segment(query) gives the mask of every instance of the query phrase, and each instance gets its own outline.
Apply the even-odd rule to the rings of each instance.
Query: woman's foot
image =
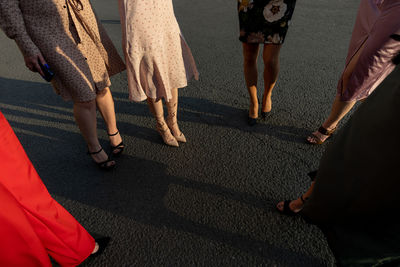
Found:
[[[336,126],[331,126],[327,128],[321,126],[318,130],[314,132],[309,136],[306,139],[309,144],[317,144],[319,145],[324,143],[328,138],[332,136],[332,135],[336,130]]]
[[[259,107],[258,103],[254,103],[250,102],[249,112],[248,117],[253,119],[257,119],[258,117],[258,116],[259,110],[258,112]]]
[[[253,126],[257,124],[258,120],[258,103],[254,104],[255,103],[250,102],[249,112],[248,115],[247,122],[249,126]]]
[[[276,207],[281,213],[288,215],[295,215],[299,213],[302,209],[307,198],[305,200],[302,195],[298,199],[294,200],[288,200],[279,202]]]
[[[91,254],[94,254],[98,252],[99,248],[99,245],[96,241],[95,246]]]
[[[177,121],[176,117],[167,117],[167,123],[168,127],[170,130],[172,134],[178,142],[186,143],[187,142],[186,138],[182,132],[180,130]]]
[[[122,138],[118,130],[116,132],[112,134],[108,133],[108,135],[109,137],[113,156],[117,156],[121,155],[125,147],[124,142],[123,144]]]
[[[271,112],[272,108],[272,101],[271,96],[270,94],[266,95],[264,93],[262,101],[262,105],[261,112],[263,113],[267,113]]]
[[[269,95],[263,95],[262,105],[261,112],[261,116],[264,121],[268,116],[270,113],[272,109],[272,103],[271,96]]]
[[[96,257],[100,255],[104,252],[105,249],[108,245],[111,239],[110,237],[102,237],[100,238],[96,238],[95,241],[95,247],[90,256],[90,258],[92,258]]]
[[[88,154],[92,157],[93,161],[97,164],[99,168],[105,170],[109,170],[115,167],[116,163],[116,162],[112,160],[111,161],[109,157],[101,147],[96,149],[95,151],[94,149],[92,150],[89,146],[88,150],[87,154]]]
[[[172,134],[170,130],[165,122],[157,122],[156,130],[157,128],[157,130],[161,136],[165,144],[175,147],[179,147],[178,141],[177,140]]]

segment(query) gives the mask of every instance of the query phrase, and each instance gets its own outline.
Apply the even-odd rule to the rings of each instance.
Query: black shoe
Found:
[[[253,126],[257,124],[258,118],[254,118],[248,117],[247,122],[249,126]]]
[[[261,116],[263,120],[267,120],[266,119],[270,114],[270,112],[261,112]]]
[[[92,157],[93,160],[101,170],[110,170],[114,168],[115,166],[115,162],[111,165],[107,164],[110,162],[112,162],[114,161],[109,158],[111,157],[108,157],[108,159],[104,161],[100,162],[96,162]],[[91,152],[88,150],[87,154],[90,155],[94,155],[99,153],[103,151],[103,149],[102,147],[99,151],[95,152]]]
[[[88,257],[93,258],[97,257],[102,254],[109,243],[111,239],[110,237],[103,237],[95,239],[95,242],[99,245],[99,249]]]
[[[285,200],[284,203],[283,209],[282,211],[277,208],[278,211],[283,214],[291,216],[297,216],[300,211],[295,212],[291,209],[290,208],[290,203],[294,200]],[[304,206],[305,203],[308,198],[304,199],[302,194],[300,197],[300,198]]]
[[[121,155],[123,153],[125,146],[122,140],[118,145],[114,146],[111,145],[112,153],[113,156],[117,157]],[[119,132],[118,130],[116,133],[112,134],[107,133],[109,137],[115,136],[120,133]],[[117,150],[119,151],[115,153],[115,152],[113,151]]]

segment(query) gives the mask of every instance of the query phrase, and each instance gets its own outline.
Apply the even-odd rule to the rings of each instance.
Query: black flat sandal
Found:
[[[112,155],[116,157],[120,156],[123,153],[125,146],[122,140],[118,145],[114,146],[111,145],[112,151]],[[109,137],[115,136],[120,133],[119,132],[118,130],[116,133],[112,134],[107,133]],[[118,149],[118,152],[116,153],[113,152],[116,150]]]
[[[112,165],[108,165],[108,163],[114,161],[109,158],[111,157],[108,157],[108,159],[104,161],[100,162],[96,162],[92,157],[93,160],[101,170],[110,170],[114,168],[115,167],[115,163]],[[93,155],[98,154],[103,151],[103,149],[102,147],[99,151],[95,152],[91,152],[88,150],[87,154],[89,155]]]
[[[289,216],[294,216],[298,215],[299,212],[294,212],[294,211],[290,209],[290,203],[294,200],[285,200],[284,203],[283,211],[282,211],[277,208],[279,212]],[[305,204],[305,203],[307,199],[303,199],[303,195],[301,195],[300,198],[303,204]]]

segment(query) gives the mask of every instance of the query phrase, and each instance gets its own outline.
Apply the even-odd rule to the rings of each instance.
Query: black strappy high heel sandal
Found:
[[[115,161],[113,165],[108,165],[108,163],[114,161],[109,158],[111,157],[108,157],[108,159],[104,161],[100,162],[97,162],[92,158],[95,163],[97,164],[100,169],[105,170],[110,170],[114,168],[115,166]],[[88,150],[87,154],[89,155],[93,155],[98,154],[103,151],[103,148],[99,149],[101,150],[95,152],[91,152]]]
[[[291,208],[290,210],[290,203],[294,200],[285,200],[284,203],[283,209],[282,211],[277,208],[279,212],[283,213],[283,214],[291,216],[295,216],[298,215],[299,211],[298,212],[294,212]],[[304,199],[302,194],[300,197],[300,198],[303,204],[303,206],[308,198]]]
[[[123,153],[125,146],[122,140],[118,145],[114,146],[111,145],[112,151],[112,155],[116,157],[120,156]],[[120,133],[119,132],[118,130],[117,132],[113,134],[109,134],[108,132],[108,135],[110,137],[115,136]],[[118,152],[115,153],[114,151],[117,150],[118,148]]]

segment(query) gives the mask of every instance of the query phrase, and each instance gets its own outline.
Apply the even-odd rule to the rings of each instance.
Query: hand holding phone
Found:
[[[50,82],[54,76],[54,72],[52,71],[47,63],[46,64],[42,64],[40,60],[38,62],[43,74],[42,77],[48,82]]]
[[[54,75],[54,74],[50,68],[46,63],[46,62],[41,54],[40,53],[32,56],[24,56],[24,59],[26,67],[33,72],[37,72],[47,81],[51,81]]]

